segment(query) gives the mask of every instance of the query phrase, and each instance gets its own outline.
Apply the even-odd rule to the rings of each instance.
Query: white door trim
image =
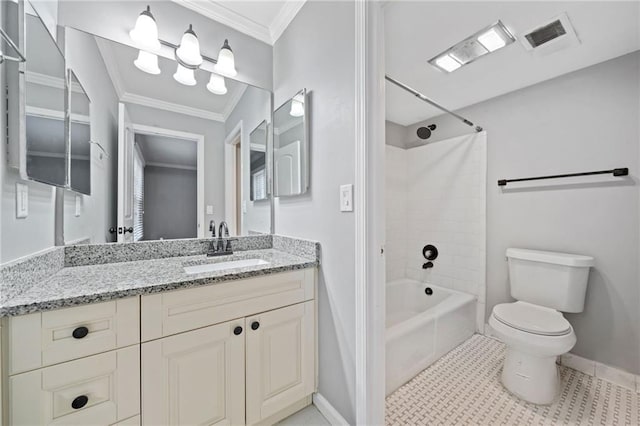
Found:
[[[170,137],[180,139],[191,140],[197,142],[197,238],[205,238],[204,202],[205,196],[204,155],[205,157],[204,146],[205,139],[204,135],[145,125],[137,124],[132,125],[134,133]]]
[[[355,20],[356,67],[355,84],[355,128],[356,132],[355,173],[355,234],[356,244],[355,299],[356,340],[355,344],[356,380],[356,424],[384,425],[385,388],[385,281],[383,248],[385,223],[384,194],[384,104],[384,43],[382,3],[363,0],[356,0]]]
[[[235,142],[239,139],[242,148],[243,130],[243,122],[241,119],[234,128],[226,135],[224,143],[224,157],[225,161],[224,166],[225,198],[225,206],[224,219],[227,223],[230,230],[237,230],[236,218],[237,216],[236,208],[237,210],[236,178],[237,174],[235,169],[237,164]],[[242,193],[240,198],[243,198]]]

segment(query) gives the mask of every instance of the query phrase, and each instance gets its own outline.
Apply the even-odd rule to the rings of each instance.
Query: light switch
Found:
[[[340,210],[343,212],[353,212],[353,184],[340,185]]]
[[[209,215],[213,215],[214,211],[213,210],[213,206],[211,205],[207,205],[206,208],[206,214]]]
[[[81,209],[82,199],[80,195],[75,195],[75,216],[78,217],[79,217],[81,213]]]
[[[16,183],[16,218],[26,218],[28,215],[28,186],[23,183]]]

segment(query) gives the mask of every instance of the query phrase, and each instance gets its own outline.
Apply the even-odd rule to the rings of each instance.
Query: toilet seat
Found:
[[[562,336],[572,333],[572,328],[569,322],[565,319],[561,313],[556,310],[520,301],[512,303],[508,303],[496,305],[493,310],[493,315],[496,320],[508,326],[524,332],[530,333],[543,336]]]

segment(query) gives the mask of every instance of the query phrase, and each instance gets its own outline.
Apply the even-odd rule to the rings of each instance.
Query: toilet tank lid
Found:
[[[590,267],[594,265],[595,261],[593,257],[581,255],[555,252],[534,250],[515,248],[508,248],[505,255],[509,258],[539,262],[575,267]]]

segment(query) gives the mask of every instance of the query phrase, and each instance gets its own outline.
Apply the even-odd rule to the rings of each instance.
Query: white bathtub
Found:
[[[476,299],[472,295],[408,279],[401,279],[387,283],[386,294],[386,394],[389,394],[411,379],[438,359],[473,335],[476,327]],[[427,295],[425,291],[428,286],[433,290],[433,295]]]

